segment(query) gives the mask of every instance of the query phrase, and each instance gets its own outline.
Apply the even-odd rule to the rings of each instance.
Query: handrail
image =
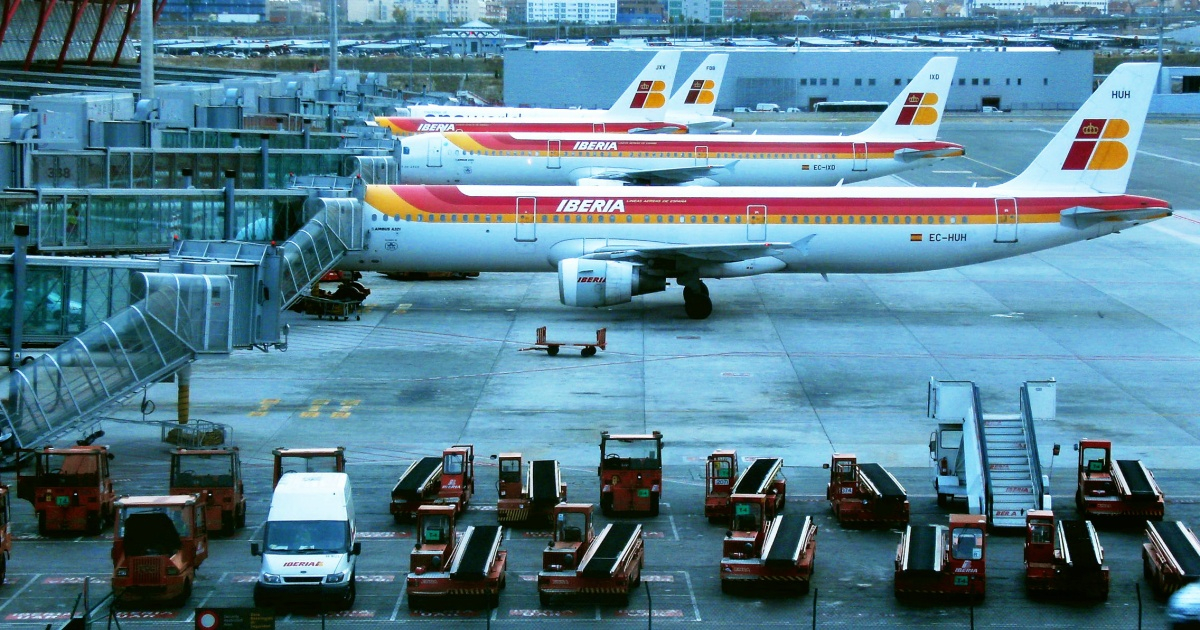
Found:
[[[1042,499],[1045,491],[1040,468],[1040,460],[1033,423],[1033,415],[1028,390],[1028,383],[1023,383],[1020,389],[1021,420],[1026,438],[1026,448],[1030,465],[1030,472],[1037,507],[1047,510],[1049,506],[1042,505]]]
[[[988,523],[991,524],[993,502],[991,473],[988,458],[988,450],[980,395],[978,386],[972,383],[973,394],[974,420],[978,435],[981,461],[984,478],[984,493],[985,501],[984,510]]]

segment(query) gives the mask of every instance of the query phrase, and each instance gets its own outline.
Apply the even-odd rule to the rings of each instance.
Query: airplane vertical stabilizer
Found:
[[[1156,63],[1126,63],[1117,67],[1025,170],[1014,179],[998,186],[1038,190],[1053,189],[1086,190],[1109,194],[1125,193],[1135,154],[1158,77],[1160,65]]]
[[[957,57],[937,56],[931,58],[894,100],[871,127],[858,135],[871,140],[914,140],[929,141],[936,140],[957,63]]]
[[[685,113],[712,117],[728,60],[728,54],[709,54],[687,80],[681,84],[668,103],[666,110],[674,114]]]
[[[680,56],[679,51],[665,50],[658,52],[608,111],[609,115],[624,118],[637,118],[658,119],[663,117]]]

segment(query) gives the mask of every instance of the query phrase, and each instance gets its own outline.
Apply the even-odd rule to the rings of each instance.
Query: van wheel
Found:
[[[354,605],[356,598],[356,576],[352,573],[347,593],[343,598],[339,605],[340,610],[350,610]]]

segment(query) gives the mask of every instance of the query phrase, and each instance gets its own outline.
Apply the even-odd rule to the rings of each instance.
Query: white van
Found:
[[[251,542],[251,554],[263,557],[254,593],[255,606],[266,606],[283,599],[329,603],[341,609],[348,609],[354,604],[356,559],[361,551],[361,543],[356,541],[355,515],[349,476],[344,473],[292,473],[282,475],[273,495],[261,545]]]
[[[778,104],[772,103],[757,103],[754,111],[761,112],[778,112],[780,108]]]

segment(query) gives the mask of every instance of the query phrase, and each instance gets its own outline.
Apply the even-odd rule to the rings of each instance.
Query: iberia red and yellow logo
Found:
[[[937,93],[910,93],[907,97],[898,117],[896,124],[900,126],[916,125],[921,126],[931,125],[937,122],[938,114],[935,107],[939,101]]]
[[[695,104],[702,105],[712,104],[715,100],[715,95],[713,91],[715,84],[714,80],[704,79],[697,79],[692,81],[690,88],[685,99],[685,104],[691,105]]]
[[[1122,119],[1085,119],[1081,123],[1076,137],[1063,163],[1062,170],[1068,171],[1091,170],[1115,170],[1125,166],[1129,158],[1128,148],[1122,140],[1127,136],[1130,130],[1129,123]]]
[[[666,97],[664,93],[666,86],[664,81],[658,81],[645,80],[640,81],[630,107],[634,109],[651,109],[663,107],[666,103]]]

